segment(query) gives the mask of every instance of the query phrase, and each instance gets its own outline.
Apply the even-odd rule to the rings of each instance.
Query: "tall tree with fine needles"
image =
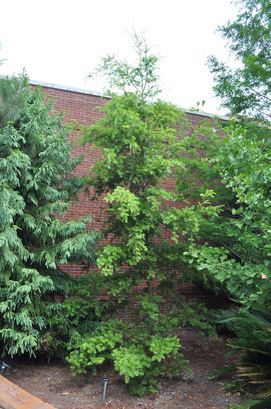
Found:
[[[26,77],[0,79],[0,325],[0,340],[3,353],[12,356],[19,354],[34,354],[38,347],[40,333],[47,327],[47,317],[53,314],[57,314],[58,306],[49,295],[56,291],[61,292],[65,287],[67,280],[59,265],[84,260],[92,261],[97,234],[86,229],[87,220],[75,220],[65,221],[62,217],[70,204],[82,187],[82,181],[72,174],[80,159],[71,159],[71,145],[68,139],[69,134],[60,116],[54,113],[51,104],[46,103],[40,89],[31,90]]]

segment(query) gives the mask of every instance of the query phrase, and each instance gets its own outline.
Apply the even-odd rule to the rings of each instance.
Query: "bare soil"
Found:
[[[73,378],[67,366],[54,364],[47,365],[30,362],[14,362],[11,371],[5,375],[13,382],[59,409],[98,409],[106,407],[113,409],[161,409],[218,409],[227,408],[240,400],[240,396],[226,391],[223,382],[213,381],[208,377],[212,369],[222,366],[229,362],[225,355],[227,351],[225,338],[204,341],[193,332],[186,331],[182,337],[183,352],[190,363],[190,370],[184,373],[183,379],[177,382],[165,382],[160,393],[142,398],[129,396],[120,378],[113,374],[111,370],[101,371],[95,378]],[[102,383],[101,378],[109,375],[110,381],[106,402],[102,403]]]

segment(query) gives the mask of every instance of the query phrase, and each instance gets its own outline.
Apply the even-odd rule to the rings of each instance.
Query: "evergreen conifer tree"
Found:
[[[71,145],[68,141],[69,134],[63,123],[61,116],[54,114],[52,104],[46,103],[39,89],[31,90],[26,76],[20,78],[5,78],[0,80],[0,337],[4,353],[11,355],[26,353],[30,355],[34,354],[38,344],[39,334],[47,326],[46,317],[53,310],[56,314],[57,305],[49,295],[64,288],[65,274],[61,272],[59,265],[83,260],[92,260],[94,247],[97,234],[86,230],[87,220],[66,220],[62,217],[73,199],[82,187],[82,180],[72,175],[80,159],[71,159]]]

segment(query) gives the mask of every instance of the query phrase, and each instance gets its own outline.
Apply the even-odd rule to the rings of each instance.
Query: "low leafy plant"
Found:
[[[114,367],[115,371],[122,376],[131,394],[141,396],[147,393],[153,393],[160,389],[159,378],[163,377],[167,378],[176,377],[180,377],[181,371],[188,364],[180,350],[181,345],[178,338],[174,336],[153,335],[152,329],[143,323],[138,324],[125,322],[120,320],[111,320],[101,324],[93,334],[87,335],[78,340],[77,345],[74,345],[67,360],[71,366],[72,374],[77,375],[84,374],[88,372],[95,374],[98,367],[105,363],[111,363]]]
[[[66,289],[65,296],[66,298],[54,303],[45,303],[44,314],[46,317],[47,325],[45,329],[40,335],[37,350],[37,354],[45,358],[49,361],[52,359],[64,359],[72,345],[76,344],[84,335],[93,333],[100,324],[101,317],[109,311],[112,315],[115,306],[113,301],[99,299],[98,295],[104,291],[105,283],[105,278],[102,276],[93,272],[91,274],[75,278],[70,278],[69,285]]]
[[[184,327],[193,328],[198,330],[204,335],[216,337],[217,333],[216,329],[217,313],[213,310],[207,307],[203,303],[189,302],[183,302],[179,308],[179,326]]]
[[[81,345],[71,353],[67,360],[70,364],[74,374],[86,373],[87,369],[91,369],[92,374],[96,372],[96,367],[106,362],[112,362],[116,371],[123,377],[130,393],[141,396],[147,393],[155,393],[159,388],[159,377],[168,375],[166,366],[166,361],[170,362],[175,359],[179,359],[179,373],[186,363],[183,356],[179,352],[180,344],[177,337],[146,337],[143,343],[132,339],[127,333],[127,327],[125,333],[113,332],[107,329],[101,328],[97,333],[85,339]],[[130,328],[131,333],[136,328]],[[138,337],[142,339],[142,334]]]

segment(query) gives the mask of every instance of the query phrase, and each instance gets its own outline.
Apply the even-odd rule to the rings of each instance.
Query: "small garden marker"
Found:
[[[107,386],[109,382],[109,378],[108,377],[104,377],[102,378],[103,384],[103,392],[102,401],[104,402],[106,400],[106,396]]]

